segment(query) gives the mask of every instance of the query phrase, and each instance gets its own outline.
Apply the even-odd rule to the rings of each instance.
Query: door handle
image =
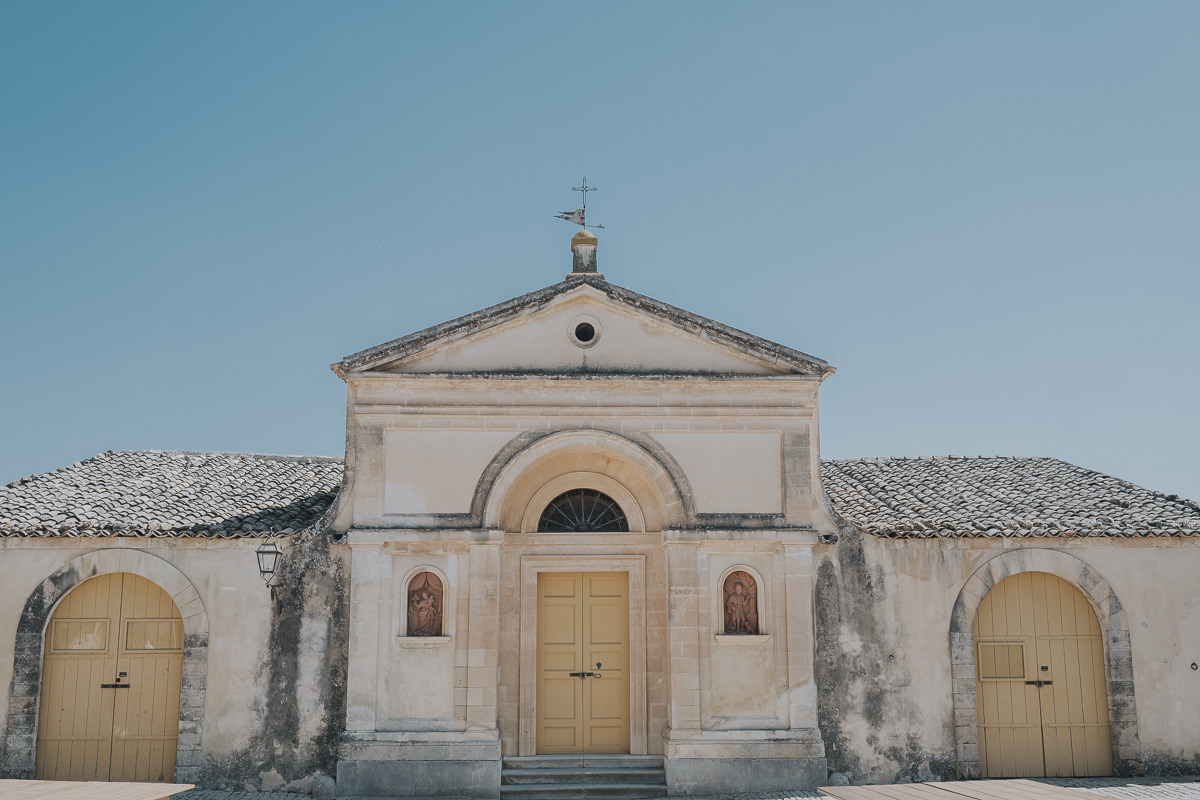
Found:
[[[127,677],[127,671],[120,671],[116,679],[116,683],[102,683],[99,687],[104,688],[127,689],[130,685],[127,683],[121,683],[122,679]]]
[[[596,678],[598,679],[602,677],[601,673],[597,671],[589,671],[587,672],[570,672],[568,676],[583,678]],[[599,670],[602,666],[602,662],[596,662],[596,669]]]
[[[1052,685],[1053,682],[1049,680],[1027,680],[1024,685],[1034,685],[1038,687]]]

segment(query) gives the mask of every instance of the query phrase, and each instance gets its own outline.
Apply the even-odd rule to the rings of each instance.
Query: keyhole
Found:
[[[602,666],[601,662],[596,662],[596,669],[600,669]]]

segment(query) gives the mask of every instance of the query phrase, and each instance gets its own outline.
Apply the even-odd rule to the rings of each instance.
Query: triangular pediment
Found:
[[[834,371],[826,362],[590,276],[577,277],[343,358],[331,367],[340,375],[379,373],[459,375],[523,374],[755,376],[802,375],[822,378]]]

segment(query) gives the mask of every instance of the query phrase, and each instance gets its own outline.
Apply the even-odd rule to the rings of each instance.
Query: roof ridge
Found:
[[[1016,461],[1057,461],[1063,463],[1070,463],[1053,456],[1034,456],[1012,455],[968,455],[947,454],[943,455],[934,455],[912,456],[907,455],[893,456],[869,456],[846,458],[821,458],[821,463],[899,461],[930,461],[937,460],[974,461],[996,459]]]
[[[492,321],[498,323],[534,307],[541,308],[549,305],[563,295],[585,286],[602,293],[614,302],[668,319],[694,335],[706,336],[728,346],[732,342],[760,360],[775,362],[789,362],[794,367],[802,365],[803,370],[825,377],[833,373],[836,369],[823,359],[676,306],[593,276],[578,276],[538,289],[351,354],[330,365],[331,369],[344,379],[348,370],[372,369],[382,363],[412,355],[431,343],[462,331],[469,334],[485,328]]]
[[[169,450],[153,448],[130,448],[132,449],[109,450],[90,458],[96,458],[102,455],[111,454],[139,454],[144,453],[174,455],[207,455],[246,456],[286,460],[302,459],[309,460],[342,460],[343,456],[327,456],[296,454],[283,454],[263,453],[247,451],[205,450]]]

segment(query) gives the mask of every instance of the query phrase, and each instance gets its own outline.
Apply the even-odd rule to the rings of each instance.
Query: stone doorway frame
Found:
[[[645,555],[583,556],[543,556],[527,555],[521,557],[519,722],[518,753],[522,756],[536,755],[537,637],[537,579],[540,572],[627,572],[629,587],[629,693],[630,755],[643,755],[647,754],[647,669]]]
[[[187,577],[172,564],[160,556],[133,548],[110,548],[93,551],[73,558],[40,583],[26,600],[18,626],[14,651],[14,675],[9,702],[9,727],[3,775],[32,780],[35,771],[39,705],[41,692],[45,630],[58,604],[73,589],[90,578],[113,573],[129,573],[145,578],[163,589],[172,599],[180,613],[184,626],[184,646],[175,781],[192,783],[198,775],[202,764],[202,720],[205,696],[209,623],[199,592]]]
[[[979,566],[965,582],[954,604],[949,631],[950,638],[957,776],[962,779],[983,777],[978,742],[975,646],[973,624],[983,597],[999,582],[1010,576],[1026,572],[1043,572],[1060,578],[1078,589],[1092,606],[1103,633],[1105,670],[1114,775],[1121,776],[1137,774],[1141,771],[1129,627],[1123,607],[1108,582],[1077,556],[1059,550],[1039,549],[1018,549],[997,555]]]

